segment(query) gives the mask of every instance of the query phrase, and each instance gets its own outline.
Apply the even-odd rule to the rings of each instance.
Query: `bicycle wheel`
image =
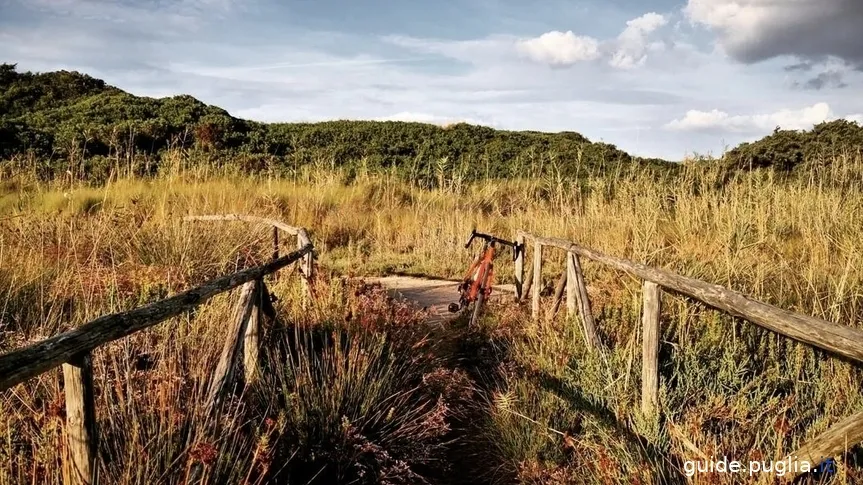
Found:
[[[489,269],[488,266],[483,266],[479,273],[479,278],[480,284],[478,290],[478,294],[474,304],[472,315],[469,323],[469,327],[473,327],[478,320],[485,298],[485,289],[487,273]]]
[[[475,302],[471,318],[469,323],[469,327],[473,327],[476,323],[478,321],[485,298],[485,294],[482,288]]]

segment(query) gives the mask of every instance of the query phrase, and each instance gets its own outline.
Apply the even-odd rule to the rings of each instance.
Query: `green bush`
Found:
[[[823,165],[831,163],[836,157],[844,154],[851,155],[863,151],[863,127],[856,123],[845,120],[837,120],[818,124],[811,131],[782,130],[778,128],[770,135],[752,143],[744,143],[727,153],[727,162],[731,168],[748,170],[769,167],[785,171],[791,171],[806,166],[805,162]]]
[[[143,155],[153,160],[148,166],[157,167],[169,148],[190,149],[219,154],[222,159],[235,159],[239,154],[272,161],[269,165],[288,172],[309,164],[339,165],[354,174],[359,167],[375,171],[390,170],[430,187],[443,180],[439,164],[442,159],[464,179],[496,178],[551,174],[569,176],[593,171],[616,170],[622,165],[669,170],[677,166],[663,161],[634,158],[610,144],[591,142],[577,133],[512,132],[461,123],[445,127],[421,123],[356,121],[264,124],[235,118],[222,109],[185,95],[158,99],[135,96],[78,72],[18,73],[14,65],[4,63],[0,69],[0,156],[7,159],[27,151],[48,162],[103,157],[116,160],[131,160]],[[85,172],[81,176],[98,177],[104,175]]]

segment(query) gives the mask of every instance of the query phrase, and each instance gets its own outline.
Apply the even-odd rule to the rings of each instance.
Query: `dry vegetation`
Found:
[[[579,326],[562,318],[531,322],[525,309],[501,306],[486,317],[480,330],[426,328],[410,309],[389,304],[380,291],[351,284],[341,277],[403,272],[457,278],[472,256],[460,246],[473,226],[506,237],[518,229],[576,240],[596,249],[730,287],[781,307],[858,327],[863,319],[863,224],[863,158],[841,157],[791,178],[767,169],[729,176],[707,163],[692,163],[666,179],[636,171],[600,176],[461,183],[441,166],[436,190],[420,189],[394,176],[362,173],[312,169],[291,180],[237,174],[201,163],[185,165],[179,152],[154,179],[114,179],[96,187],[73,181],[40,182],[26,170],[3,174],[0,215],[0,351],[8,350],[113,311],[131,308],[268,257],[269,232],[242,225],[180,222],[183,215],[234,212],[270,217],[308,228],[319,252],[316,300],[310,315],[298,311],[295,280],[285,271],[271,286],[287,326],[270,328],[267,378],[235,402],[223,421],[206,422],[197,407],[230,314],[230,297],[218,297],[195,314],[174,320],[96,351],[97,406],[102,434],[100,470],[107,483],[185,483],[196,476],[208,483],[669,483],[682,482],[680,461],[698,455],[774,459],[862,406],[861,369],[676,296],[665,296],[661,340],[661,424],[638,419],[640,281],[585,261],[586,275],[602,340],[611,350],[605,359],[584,352]],[[0,395],[0,484],[60,482],[63,400],[56,370]],[[861,481],[859,448],[844,458],[832,483],[849,484]],[[693,483],[739,483],[749,476],[701,476]],[[544,282],[550,287],[563,267],[563,253],[556,264],[545,264]],[[510,279],[511,263],[502,257],[498,274]]]

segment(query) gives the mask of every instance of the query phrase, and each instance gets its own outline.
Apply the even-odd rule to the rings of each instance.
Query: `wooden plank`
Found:
[[[539,319],[540,307],[541,275],[542,253],[542,245],[536,242],[534,245],[533,282],[532,307],[532,319]]]
[[[567,276],[568,272],[566,268],[565,268],[560,276],[556,285],[553,300],[553,305],[552,310],[548,317],[549,320],[553,319],[556,315],[559,310],[563,297],[564,291],[566,287],[567,281]]]
[[[645,416],[653,417],[657,414],[659,383],[658,365],[659,349],[659,321],[661,310],[661,291],[659,285],[646,280],[643,285],[643,312],[642,316],[643,336],[642,383],[642,412]]]
[[[752,322],[774,332],[804,343],[858,362],[863,363],[863,329],[841,325],[821,319],[785,310],[753,299],[740,293],[721,286],[701,281],[627,260],[608,256],[563,239],[542,237],[524,233],[526,238],[540,244],[564,249],[619,270],[628,272],[645,280],[653,282],[663,287],[703,302],[711,306]]]
[[[276,220],[249,215],[229,214],[223,215],[195,215],[183,217],[183,221],[235,221],[259,223],[273,226],[292,235],[296,235],[303,229],[288,225]]]
[[[231,326],[226,337],[217,367],[213,373],[207,395],[206,407],[211,410],[220,405],[225,395],[234,385],[234,376],[240,354],[240,349],[252,311],[255,307],[255,298],[258,286],[256,281],[251,281],[246,283],[241,287]]]
[[[826,431],[808,442],[800,448],[786,457],[793,464],[785,478],[790,480],[800,475],[801,461],[808,461],[810,468],[814,468],[828,458],[839,456],[853,447],[863,442],[863,410],[844,419],[831,427]]]
[[[244,381],[247,386],[254,384],[260,375],[259,360],[260,336],[260,327],[263,302],[269,295],[264,293],[263,281],[257,281],[255,291],[252,299],[253,307],[247,323],[242,344],[243,354]]]
[[[312,250],[312,245],[307,246],[269,263],[215,279],[169,298],[125,312],[100,317],[75,329],[49,338],[30,346],[0,355],[0,392],[29,378],[40,374],[70,360],[75,355],[87,352],[101,345],[129,335],[187,311],[203,303],[217,294],[230,290],[247,282],[258,279],[298,260]]]
[[[525,253],[522,249],[517,255],[514,263],[515,283],[515,301],[517,302],[521,300],[523,294],[522,292],[524,284],[524,265]],[[516,238],[516,242],[519,247],[524,248],[525,239],[523,235],[518,235]]]
[[[589,350],[600,348],[600,341],[598,336],[584,277],[579,258],[576,254],[569,252],[567,256],[568,266],[571,264],[573,268],[573,279],[575,294],[575,298],[583,328],[583,332],[586,344]]]
[[[73,357],[70,362],[62,365],[66,405],[66,435],[68,454],[66,469],[67,485],[92,485],[97,483],[97,442],[98,438],[94,395],[92,365],[90,353],[84,353]]]

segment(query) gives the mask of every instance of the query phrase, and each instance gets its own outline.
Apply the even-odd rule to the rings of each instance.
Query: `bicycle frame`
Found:
[[[486,296],[490,295],[493,278],[493,261],[496,249],[494,241],[486,241],[480,257],[475,260],[466,274],[462,284],[459,289],[463,292],[464,306],[469,303],[476,301],[480,291],[484,292]]]
[[[459,302],[451,304],[449,310],[454,313],[473,303],[481,306],[484,300],[491,294],[494,275],[494,265],[493,261],[496,254],[496,242],[513,248],[513,260],[523,248],[516,243],[504,240],[490,235],[478,233],[474,229],[464,247],[469,248],[474,239],[478,237],[484,240],[484,246],[478,257],[474,260],[458,288],[460,295]]]

